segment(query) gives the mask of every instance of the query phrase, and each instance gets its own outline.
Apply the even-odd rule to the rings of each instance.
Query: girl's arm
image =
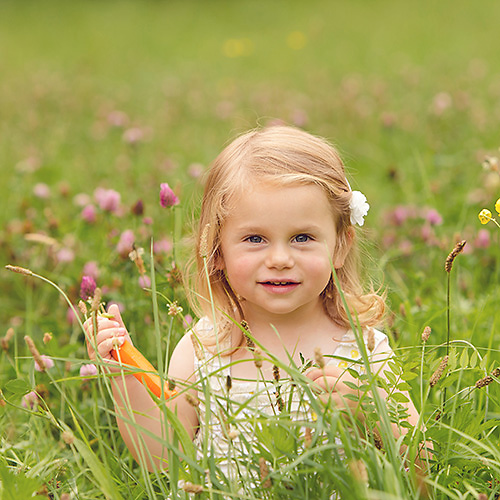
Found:
[[[113,318],[98,317],[97,335],[93,341],[92,321],[88,320],[84,325],[87,335],[87,347],[90,359],[97,359],[93,346],[96,346],[99,355],[106,364],[106,372],[112,374],[111,383],[118,428],[128,448],[136,460],[145,464],[148,470],[167,467],[168,448],[160,442],[168,439],[170,430],[160,409],[144,385],[112,358],[111,352],[117,345],[121,345],[125,339],[130,341],[130,337],[123,323],[118,307],[112,304],[108,312]],[[177,416],[191,438],[194,436],[198,422],[197,412],[193,406],[188,403],[184,389],[193,383],[194,361],[193,346],[185,336],[174,350],[169,369],[169,378],[175,379],[178,384],[178,394],[165,403]]]

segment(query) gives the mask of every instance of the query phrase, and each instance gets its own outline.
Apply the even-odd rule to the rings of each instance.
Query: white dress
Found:
[[[230,480],[237,481],[243,477],[248,481],[258,481],[258,465],[248,463],[249,447],[255,448],[266,436],[274,440],[273,431],[279,432],[279,427],[274,424],[279,416],[284,405],[286,417],[292,419],[303,435],[308,425],[317,418],[307,393],[297,389],[297,385],[281,370],[280,382],[263,380],[253,381],[234,380],[231,376],[231,356],[220,356],[202,348],[196,350],[195,361],[199,404],[199,428],[195,440],[199,459],[208,456],[215,460],[220,472]],[[345,368],[350,367],[363,372],[363,364],[355,361],[361,358],[355,335],[350,329],[343,335],[332,356],[325,356],[325,363]],[[375,329],[371,353],[383,354],[384,359],[391,354],[385,334]],[[211,321],[207,318],[202,318],[193,330],[204,338],[213,328]],[[270,424],[270,432],[266,427],[266,422]],[[368,341],[365,334],[365,346]]]

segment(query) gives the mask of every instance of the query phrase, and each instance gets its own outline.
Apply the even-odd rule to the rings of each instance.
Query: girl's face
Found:
[[[281,315],[309,315],[321,306],[320,295],[331,277],[331,266],[340,267],[343,263],[347,249],[341,253],[335,253],[337,237],[335,220],[326,195],[320,187],[313,185],[302,185],[279,187],[257,182],[234,200],[234,205],[221,230],[221,260],[218,267],[225,270],[229,282],[235,293],[243,298],[242,306],[249,320],[256,313],[261,319],[268,318],[271,322]]]

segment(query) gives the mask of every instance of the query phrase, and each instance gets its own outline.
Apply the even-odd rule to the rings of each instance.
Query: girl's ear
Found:
[[[214,257],[215,270],[220,271],[225,270],[225,263],[220,249],[218,249]]]
[[[353,244],[355,236],[355,230],[351,225],[343,235],[338,237],[336,245],[336,249],[333,258],[333,265],[335,269],[341,268],[344,264],[346,258]]]

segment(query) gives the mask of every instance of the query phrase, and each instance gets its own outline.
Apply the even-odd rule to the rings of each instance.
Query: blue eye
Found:
[[[311,238],[306,234],[299,234],[294,238],[296,242],[300,243],[304,243],[310,240]]]
[[[253,235],[246,238],[246,242],[247,241],[251,243],[260,243],[263,241],[262,237],[261,237],[257,235]]]

